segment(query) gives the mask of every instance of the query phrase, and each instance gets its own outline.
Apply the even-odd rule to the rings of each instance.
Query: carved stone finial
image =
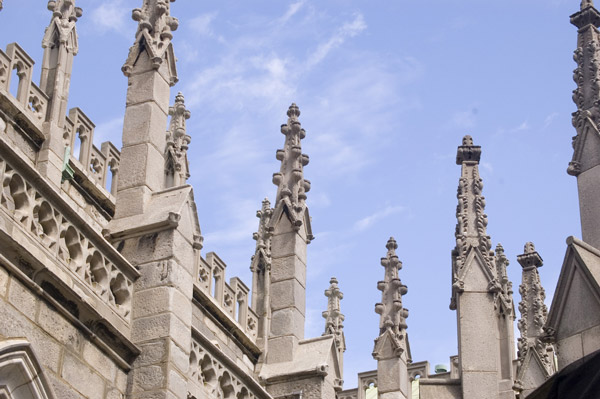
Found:
[[[186,134],[186,121],[191,115],[190,111],[185,108],[184,97],[180,91],[176,97],[174,105],[168,109],[171,117],[170,126],[166,139],[166,165],[167,187],[176,186],[184,184],[190,175],[189,170],[189,163],[187,157],[187,151],[192,137]]]
[[[554,371],[554,367],[553,360],[550,356],[551,348],[545,341],[545,335],[544,326],[546,322],[547,314],[547,308],[545,304],[545,291],[541,284],[537,268],[542,266],[542,259],[536,251],[533,243],[529,242],[525,244],[524,253],[517,256],[518,261],[523,267],[522,282],[519,288],[522,300],[519,304],[519,309],[521,316],[517,324],[521,335],[518,341],[518,367],[520,368],[524,366],[523,362],[528,351],[532,350],[536,351],[542,363],[550,376]]]
[[[142,8],[137,8],[132,11],[132,19],[138,22],[138,29],[136,35],[136,39],[131,49],[127,60],[122,68],[123,72],[126,76],[130,76],[131,72],[140,52],[144,49],[147,51],[154,70],[159,68],[171,48],[172,32],[178,28],[179,24],[178,19],[170,15],[170,3],[176,0],[144,0]],[[174,75],[172,85],[178,79]]]
[[[343,299],[343,294],[339,288],[337,279],[333,276],[330,280],[330,286],[324,293],[328,300],[327,310],[321,313],[325,320],[325,330],[323,335],[335,335],[338,346],[342,344],[343,320],[344,322],[345,317],[341,312],[340,300]]]
[[[82,16],[83,12],[81,8],[75,6],[75,0],[49,0],[47,6],[48,10],[52,12],[52,16],[51,21],[45,32],[42,42],[42,48],[56,47],[61,44],[66,45],[69,51],[76,55],[78,51],[78,44],[77,35],[75,29],[75,22]],[[0,6],[1,9],[1,1]]]
[[[543,263],[542,259],[536,250],[534,244],[531,242],[527,242],[524,247],[524,253],[517,256],[517,260],[524,269],[529,268],[533,268],[542,267]]]
[[[594,5],[593,0],[582,0],[581,2],[580,9],[582,10],[589,7],[594,7]]]
[[[279,204],[282,200],[286,202],[297,227],[302,223],[302,213],[305,208],[306,193],[310,190],[310,182],[304,178],[303,171],[303,167],[309,163],[309,158],[306,154],[302,154],[301,144],[301,140],[305,137],[306,133],[298,120],[300,114],[300,110],[296,104],[292,104],[287,111],[288,119],[286,124],[282,125],[281,132],[286,136],[284,148],[276,151],[276,159],[281,161],[281,165],[280,172],[273,174],[273,183],[278,186],[277,194],[275,204]]]
[[[480,159],[481,151],[481,147],[473,145],[473,138],[469,135],[465,135],[462,141],[462,145],[458,147],[456,162],[459,165],[465,162],[471,162],[478,163]]]
[[[407,293],[407,287],[402,284],[397,271],[402,268],[402,264],[399,260],[395,251],[398,247],[397,243],[392,236],[386,244],[387,252],[386,257],[381,259],[381,264],[385,269],[385,276],[383,281],[379,281],[377,287],[382,293],[382,302],[375,305],[375,312],[381,315],[380,320],[380,335],[390,328],[394,333],[398,333],[407,328],[406,319],[408,316],[408,310],[403,308],[402,303],[402,296]]]
[[[250,269],[254,272],[270,269],[271,265],[271,233],[268,228],[273,211],[269,200],[266,197],[262,202],[262,206],[260,210],[257,211],[256,215],[259,220],[258,232],[253,233],[253,238],[256,242],[256,246],[255,253],[252,257],[252,261]]]

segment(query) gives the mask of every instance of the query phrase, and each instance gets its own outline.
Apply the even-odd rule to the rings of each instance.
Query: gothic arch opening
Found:
[[[11,399],[55,399],[52,391],[44,376],[43,371],[33,352],[28,341],[21,339],[9,339],[0,342],[0,397]]]

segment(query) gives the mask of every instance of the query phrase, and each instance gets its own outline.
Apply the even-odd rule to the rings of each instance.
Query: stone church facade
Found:
[[[214,252],[202,254],[202,239],[192,187],[185,182],[189,178],[187,120],[191,116],[181,92],[170,105],[170,90],[178,81],[172,37],[179,21],[170,14],[170,0],[147,0],[131,14],[139,26],[122,71],[128,79],[122,149],[106,141],[99,148],[93,144],[94,123],[80,108],[67,109],[71,71],[78,46],[76,24],[83,11],[71,0],[49,0],[51,18],[41,43],[44,50],[39,84],[32,77],[33,59],[15,42],[0,53],[0,398],[267,399],[278,398],[365,399],[367,387],[376,387],[379,399],[437,398],[549,398],[565,389],[560,376],[575,376],[570,385],[591,387],[583,397],[592,398],[600,389],[598,380],[576,373],[600,358],[600,193],[600,64],[600,14],[590,0],[584,0],[570,21],[578,28],[573,123],[577,133],[573,140],[574,154],[567,173],[577,177],[583,238],[569,237],[563,266],[550,310],[544,303],[545,295],[538,272],[543,260],[530,242],[516,260],[523,267],[518,340],[512,335],[516,316],[512,284],[506,273],[508,261],[500,244],[494,247],[486,231],[487,219],[478,166],[483,151],[466,135],[457,151],[456,163],[461,167],[457,197],[456,247],[452,251],[451,309],[457,314],[458,354],[450,359],[451,368],[431,375],[428,361],[413,361],[406,331],[408,314],[401,301],[408,288],[400,281],[396,241],[391,237],[381,260],[383,279],[376,285],[383,295],[374,310],[380,315],[380,329],[372,350],[378,369],[359,373],[357,389],[343,390],[344,320],[340,305],[343,295],[334,277],[325,293],[328,300],[323,336],[305,338],[306,250],[313,236],[306,199],[311,185],[302,172],[309,160],[300,147],[305,135],[299,120],[300,109],[292,103],[281,131],[285,137],[284,146],[275,153],[282,166],[272,177],[278,191],[274,203],[264,200],[259,211],[251,285],[236,278],[226,279],[226,263]],[[417,394],[411,387],[418,376]]]

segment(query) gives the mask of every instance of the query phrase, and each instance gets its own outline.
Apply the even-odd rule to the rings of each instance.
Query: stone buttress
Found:
[[[398,275],[398,270],[403,267],[395,251],[399,247],[394,239],[390,238],[386,244],[387,252],[386,257],[381,259],[381,265],[385,268],[383,281],[379,281],[377,287],[382,293],[382,302],[375,304],[375,310],[380,316],[379,330],[380,334],[375,340],[373,356],[377,361],[377,379],[378,399],[407,399],[411,397],[410,385],[408,379],[408,372],[407,363],[410,362],[408,354],[408,337],[406,333],[406,319],[408,315],[408,309],[404,308],[402,302],[402,296],[407,293],[407,287],[403,285]]]
[[[142,8],[133,10],[132,18],[139,23],[136,38],[122,71],[129,78],[123,131],[122,168],[128,172],[122,175],[118,182],[115,217],[108,225],[105,234],[124,256],[135,264],[141,274],[134,286],[131,339],[141,350],[141,354],[133,364],[130,393],[132,398],[185,398],[187,394],[187,376],[191,346],[193,281],[202,243],[192,188],[185,184],[188,173],[186,150],[191,138],[186,133],[185,122],[190,116],[180,93],[173,106],[169,107],[170,88],[176,81],[175,59],[171,42],[172,33],[178,26],[177,18],[170,16],[170,0],[144,0]],[[166,133],[169,114],[171,118],[170,127]]]
[[[457,213],[456,246],[452,253],[452,294],[450,307],[457,311],[459,363],[463,399],[506,398],[514,398],[513,383],[514,335],[513,337],[514,309],[512,298],[512,285],[505,274],[508,263],[501,246],[497,247],[495,252],[491,250],[491,240],[486,231],[487,217],[485,213],[485,200],[482,194],[483,183],[479,175],[478,167],[482,147],[473,145],[471,136],[465,136],[462,145],[458,147],[456,163],[462,167],[457,196],[458,200]]]

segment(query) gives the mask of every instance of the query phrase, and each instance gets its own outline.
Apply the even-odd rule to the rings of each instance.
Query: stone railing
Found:
[[[239,278],[235,277],[231,279],[229,285],[225,281],[225,276],[226,264],[213,252],[208,252],[205,259],[201,257],[196,278],[196,283],[202,292],[213,300],[224,313],[228,315],[251,340],[255,343],[257,336],[258,316],[249,306],[249,289]]]
[[[196,333],[193,334],[192,347],[189,358],[188,381],[188,398],[193,399],[207,398],[212,399],[227,398],[234,399],[270,399],[271,397],[256,381],[253,377],[244,372],[235,362],[223,355],[221,350]]]
[[[69,147],[71,156],[69,160],[79,185],[84,190],[111,216],[114,210],[114,196],[116,191],[120,158],[120,152],[111,142],[102,143],[100,150],[93,145],[94,125],[81,109],[73,108],[65,118],[62,136],[64,147]],[[32,80],[32,76],[34,61],[17,43],[12,43],[7,46],[6,54],[0,50],[0,92],[7,96],[17,109],[27,117],[27,123],[35,129],[38,136],[43,134],[43,124],[46,120],[49,97]],[[18,82],[13,81],[18,78]]]
[[[0,50],[0,88],[10,94],[10,87],[16,87],[16,93],[12,93],[17,101],[28,115],[35,126],[41,131],[43,123],[45,119],[48,103],[48,96],[36,85],[32,81],[32,76],[34,61],[17,43],[12,43],[7,46],[6,54]],[[16,78],[18,79],[18,83],[10,81]]]
[[[128,269],[121,269],[96,245],[97,237],[93,240],[80,230],[74,221],[67,217],[23,176],[4,160],[0,157],[0,179],[1,183],[0,200],[0,212],[4,212],[23,228],[25,232],[49,252],[68,272],[72,278],[76,278],[86,286],[105,303],[109,305],[127,324],[130,320],[133,279],[136,272]]]

